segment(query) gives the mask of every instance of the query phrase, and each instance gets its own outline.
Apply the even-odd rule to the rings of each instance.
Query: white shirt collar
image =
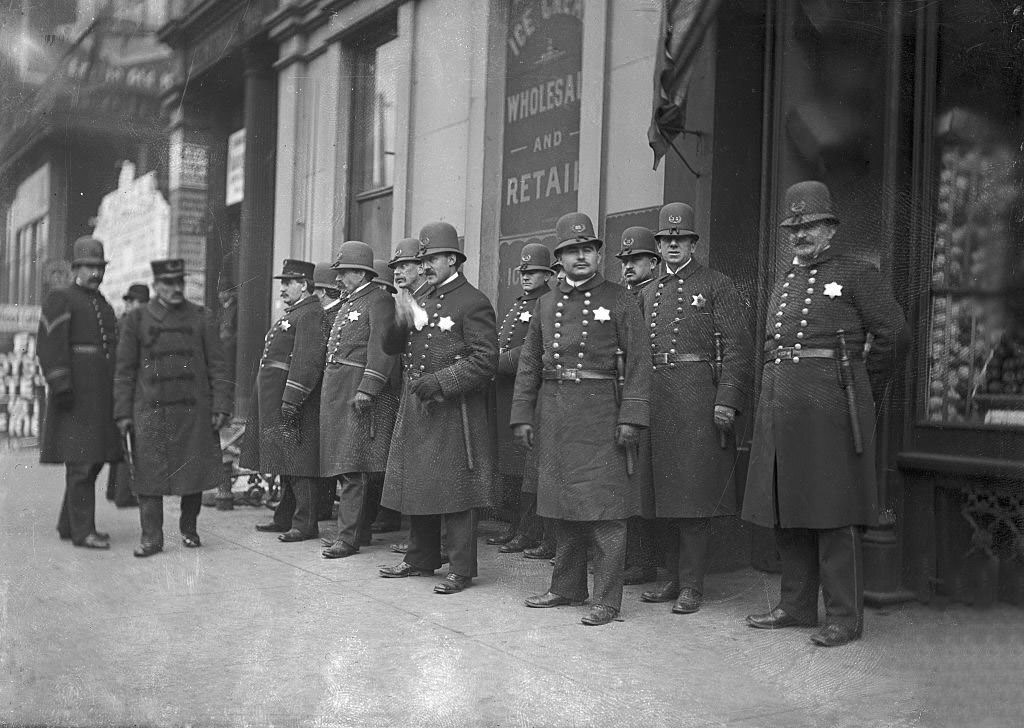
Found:
[[[678,269],[673,270],[666,265],[666,269],[669,273],[673,275],[677,275],[681,271],[687,267],[692,261],[693,257],[691,256],[686,262],[677,268]]]
[[[441,283],[439,287],[442,287],[455,280],[458,276],[458,272],[454,273],[449,277],[442,283]]]
[[[586,279],[578,282],[574,281],[567,276],[564,281],[571,287],[574,288],[578,288],[588,282],[594,278],[596,274],[594,274]]]

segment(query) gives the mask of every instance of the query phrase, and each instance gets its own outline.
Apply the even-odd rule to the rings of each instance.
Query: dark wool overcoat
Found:
[[[264,473],[303,477],[320,477],[319,443],[320,389],[325,357],[322,322],[324,314],[319,300],[313,295],[285,308],[283,316],[268,331],[255,385],[240,463],[242,467]],[[299,407],[299,419],[297,429],[282,421],[281,408],[284,401]]]
[[[459,273],[455,279],[435,288],[420,301],[430,318],[422,330],[409,330],[395,323],[386,336],[384,351],[402,355],[404,383],[385,478],[382,505],[409,515],[450,514],[496,503],[496,457],[490,391],[498,356],[495,315],[488,299]],[[424,403],[409,390],[412,379],[431,374],[437,377],[442,391],[441,400]],[[468,468],[466,436],[473,459],[473,469]],[[468,427],[463,423],[463,402]]]
[[[714,419],[714,405],[723,405],[741,411],[746,408],[751,378],[751,342],[746,309],[729,277],[691,261],[675,273],[667,272],[642,291],[642,305],[649,331],[652,369],[651,384],[651,452],[656,516],[664,518],[693,518],[732,515],[737,513],[736,474],[737,461],[735,437],[727,436],[724,450]],[[715,377],[716,332],[721,333],[721,377]],[[677,357],[701,361],[676,361]]]
[[[384,336],[394,323],[394,302],[391,296],[371,282],[352,293],[337,309],[327,346],[327,360],[321,395],[320,453],[322,474],[329,475],[360,472],[379,473],[385,470],[396,415],[400,385],[400,364],[397,356],[386,354],[383,349]],[[373,411],[361,415],[352,407],[352,401],[358,391],[374,397]]]
[[[119,461],[121,457],[120,441],[113,417],[113,382],[117,343],[116,319],[112,308],[101,293],[74,284],[53,291],[44,299],[37,337],[37,351],[48,389],[48,400],[41,438],[40,463],[98,463]],[[53,402],[53,395],[70,391],[73,396],[73,407],[68,410],[59,409]]]
[[[876,434],[874,402],[884,391],[906,344],[905,319],[888,285],[872,264],[827,250],[808,266],[793,264],[776,283],[770,299],[764,341],[764,363],[742,514],[744,519],[766,527],[830,529],[850,525],[875,526],[878,510],[875,465]],[[855,453],[847,399],[839,381],[837,359],[806,357],[806,353],[834,351],[837,330],[843,329],[852,361],[857,417],[863,437],[863,454]],[[874,335],[866,360],[863,355],[868,333]]]
[[[614,443],[617,424],[630,424],[645,428],[649,425],[649,346],[641,311],[634,295],[624,288],[597,275],[576,288],[564,282],[540,299],[520,354],[510,424],[530,424],[535,427],[534,448],[536,452],[538,514],[544,517],[577,521],[613,520],[649,513],[650,478],[649,463],[645,457],[638,458],[633,476],[627,474],[626,451]],[[624,374],[621,403],[617,403],[615,378],[572,381],[544,379],[544,373],[580,369],[615,376],[617,348],[625,351]]]
[[[497,419],[498,471],[503,474],[522,477],[528,453],[515,442],[509,424],[517,370],[521,348],[540,297],[551,290],[546,283],[518,297],[515,303],[506,314],[498,332],[499,355],[495,385]]]
[[[219,436],[212,426],[212,413],[232,413],[234,383],[229,380],[216,318],[202,307],[187,301],[176,307],[169,307],[155,299],[124,316],[118,348],[114,390],[114,418],[133,418],[135,436],[133,493],[149,496],[186,495],[220,487],[226,481]]]

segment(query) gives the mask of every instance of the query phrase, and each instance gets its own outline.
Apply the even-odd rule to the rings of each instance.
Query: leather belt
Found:
[[[656,366],[674,363],[705,362],[711,362],[710,357],[700,354],[682,354],[665,352],[663,353],[656,353],[652,354],[652,365]]]
[[[72,344],[71,347],[72,353],[83,354],[97,354],[102,353],[103,350],[101,346],[97,344]]]
[[[341,358],[330,358],[327,365],[349,366],[359,368],[365,368],[365,362]]]
[[[618,374],[613,370],[575,369],[568,369],[562,369],[550,370],[548,369],[542,370],[542,379],[549,381],[571,381],[594,380],[615,380]]]
[[[274,360],[265,360],[262,365],[262,367],[269,368],[274,368],[283,370],[287,372],[290,371],[290,367],[287,363],[281,362]]]
[[[411,369],[404,372],[405,376],[409,379],[417,379],[423,376],[429,372]]]
[[[816,348],[776,347],[772,349],[766,349],[764,362],[765,364],[783,360],[790,360],[797,362],[803,358],[837,359],[836,351],[832,349]]]

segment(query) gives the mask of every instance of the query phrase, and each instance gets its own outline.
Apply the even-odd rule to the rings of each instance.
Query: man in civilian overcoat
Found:
[[[343,558],[357,553],[366,524],[362,523],[370,474],[385,472],[398,401],[399,373],[397,356],[386,354],[383,349],[384,336],[394,323],[394,303],[391,296],[373,283],[376,276],[372,247],[360,241],[349,241],[342,244],[333,267],[338,282],[348,293],[335,318],[327,345],[327,357],[321,396],[320,450],[321,471],[340,480],[337,537],[323,552],[324,558]]]
[[[502,482],[503,498],[512,515],[508,529],[502,534],[487,540],[489,545],[500,545],[501,553],[516,553],[535,548],[539,544],[545,525],[536,514],[536,478],[523,479],[528,451],[515,441],[508,425],[520,352],[539,299],[550,291],[548,281],[554,274],[551,264],[551,251],[543,243],[530,243],[523,247],[518,271],[523,292],[505,315],[498,332],[499,354],[495,386],[497,419],[498,469]]]
[[[497,366],[498,350],[494,311],[488,299],[467,281],[460,269],[466,258],[455,228],[446,222],[433,222],[421,229],[419,256],[432,289],[418,304],[407,289],[398,290],[394,323],[385,341],[384,351],[402,355],[404,381],[394,439],[405,446],[390,449],[382,504],[411,516],[409,546],[402,564],[380,569],[382,576],[391,578],[429,574],[441,567],[441,525],[446,524],[450,570],[445,580],[435,585],[434,592],[448,594],[463,591],[477,574],[476,508],[494,505],[494,477],[496,454],[488,391]]]
[[[317,490],[321,479],[319,451],[320,388],[325,358],[325,343],[323,337],[323,310],[314,293],[314,263],[286,258],[281,276],[281,297],[286,305],[284,312],[267,333],[254,389],[253,401],[240,462],[241,467],[281,476],[282,496],[270,523],[256,525],[257,530],[278,532],[281,542],[295,542],[318,537]]]
[[[650,477],[646,459],[637,457],[641,431],[649,425],[649,350],[642,315],[634,295],[622,286],[605,280],[599,273],[601,240],[595,236],[591,220],[583,213],[570,213],[557,220],[555,252],[566,271],[566,279],[540,300],[521,351],[510,420],[517,439],[524,447],[536,448],[539,516],[557,519],[555,564],[549,592],[526,599],[526,606],[544,608],[582,602],[588,598],[587,579],[588,545],[594,548],[594,602],[592,611],[581,620],[588,625],[605,625],[618,617],[621,606],[627,518],[641,513],[641,502]]]
[[[816,625],[819,584],[823,593],[826,617],[824,627],[810,638],[820,646],[839,646],[861,637],[863,626],[862,530],[877,523],[876,445],[875,404],[882,399],[906,344],[905,320],[888,283],[873,264],[844,254],[832,245],[839,224],[828,188],[818,181],[795,183],[786,193],[781,225],[795,256],[776,283],[770,298],[764,341],[764,362],[743,507],[743,519],[774,530],[782,563],[781,602],[767,613],[747,616],[749,626],[766,629]],[[865,355],[868,334],[873,337]]]
[[[323,311],[322,331],[324,342],[330,335],[334,321],[342,301],[342,290],[335,279],[335,272],[331,266],[331,262],[316,263],[314,270],[314,293],[320,301]],[[331,520],[336,497],[337,481],[334,477],[325,477],[320,480],[317,489],[317,521]]]
[[[163,496],[180,496],[181,511],[179,525],[183,545],[192,549],[202,545],[196,527],[204,491],[224,486],[226,478],[218,433],[229,421],[233,406],[233,383],[227,376],[227,365],[223,356],[216,316],[184,298],[184,262],[181,258],[152,261],[156,298],[124,317],[118,349],[114,391],[114,417],[122,436],[134,437],[134,489],[139,501],[142,536],[134,556],[147,558],[163,549]]]
[[[694,208],[684,203],[669,203],[660,210],[657,244],[666,265],[665,273],[644,290],[642,304],[650,334],[651,376],[651,449],[656,515],[661,521],[669,581],[640,596],[646,602],[676,601],[671,611],[680,615],[695,612],[701,607],[713,518],[737,514],[735,418],[746,407],[751,371],[747,310],[730,278],[700,264],[693,256],[699,237],[694,228]]]
[[[40,448],[40,463],[65,463],[66,487],[57,527],[61,539],[70,539],[74,545],[94,549],[109,549],[109,535],[95,530],[95,480],[104,464],[121,460],[121,452],[113,415],[113,381],[116,352],[116,321],[113,309],[99,290],[107,264],[102,243],[90,235],[74,241],[72,267],[73,283],[54,290],[44,299],[37,337],[37,351],[48,389],[47,403]]]

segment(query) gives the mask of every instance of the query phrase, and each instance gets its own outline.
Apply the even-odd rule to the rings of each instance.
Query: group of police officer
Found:
[[[482,508],[506,504],[514,514],[508,531],[487,542],[535,558],[554,558],[550,589],[525,601],[532,608],[592,603],[582,623],[601,626],[619,618],[629,548],[654,520],[670,580],[642,593],[643,602],[672,602],[672,612],[688,615],[701,609],[713,519],[736,514],[736,419],[749,409],[754,365],[763,367],[742,518],[774,529],[783,568],[780,603],[767,613],[748,616],[749,626],[766,629],[818,625],[818,587],[824,593],[825,623],[811,640],[832,647],[859,638],[864,624],[860,532],[877,521],[874,406],[883,396],[905,340],[903,315],[877,269],[832,247],[839,223],[826,185],[810,180],[787,189],[781,224],[794,256],[771,293],[764,340],[755,348],[748,332],[748,308],[730,278],[697,262],[694,210],[682,202],[662,207],[657,232],[636,226],[624,231],[619,252],[626,286],[607,281],[600,273],[602,243],[585,213],[560,217],[553,251],[541,243],[524,246],[519,269],[522,293],[498,325],[492,305],[460,272],[467,257],[454,227],[437,221],[399,243],[386,266],[359,240],[337,245],[331,266],[285,259],[279,278],[285,311],[266,334],[240,464],[281,478],[284,493],[272,522],[256,526],[290,543],[319,537],[317,521],[337,495],[337,532],[323,542],[323,558],[349,558],[369,541],[369,527],[379,508],[410,517],[410,533],[401,563],[379,569],[385,579],[430,575],[449,561],[448,574],[433,587],[440,595],[462,592],[477,575],[477,512]],[[213,319],[181,297],[182,261],[154,261],[156,299],[129,316],[115,351],[112,311],[94,287],[105,263],[97,240],[76,242],[75,284],[48,297],[40,326],[40,356],[54,405],[45,427],[42,460],[67,463],[67,490],[59,530],[77,545],[104,549],[110,542],[95,527],[88,491],[99,464],[119,458],[114,424],[132,445],[143,531],[138,557],[163,549],[161,495],[182,495],[182,543],[197,547],[198,493],[222,479],[216,435],[232,408]],[[109,371],[115,382],[113,403],[85,380],[102,381]],[[593,563],[593,591],[588,590],[587,562]]]

